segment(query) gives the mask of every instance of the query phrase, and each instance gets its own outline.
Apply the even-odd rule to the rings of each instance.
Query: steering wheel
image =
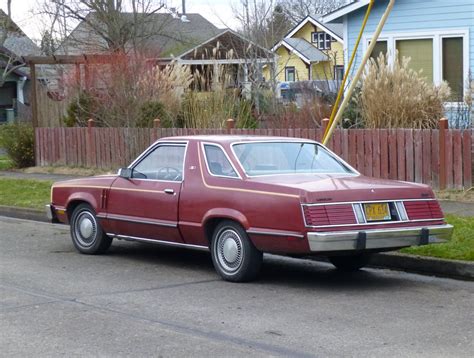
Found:
[[[161,167],[157,172],[157,178],[159,179],[166,180],[170,180],[174,181],[179,179],[181,176],[181,172],[179,169],[172,167]]]

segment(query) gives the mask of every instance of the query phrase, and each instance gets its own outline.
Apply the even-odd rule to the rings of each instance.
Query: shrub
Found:
[[[71,127],[78,125],[81,126],[87,126],[87,120],[92,117],[96,117],[93,113],[93,109],[96,104],[96,100],[92,94],[85,91],[81,91],[76,98],[73,99],[69,104],[67,108],[67,113],[65,117],[64,115],[63,121],[66,126]]]
[[[4,148],[12,161],[15,167],[20,168],[34,166],[35,162],[34,157],[34,133],[33,129],[30,125],[17,123],[0,126],[0,147]]]
[[[449,98],[449,86],[445,83],[437,87],[425,80],[421,71],[417,72],[409,68],[410,58],[403,58],[397,61],[392,65],[388,63],[386,56],[382,54],[376,60],[371,59],[367,66],[364,76],[361,82],[360,97],[356,98],[361,111],[365,127],[370,128],[436,128],[439,119],[444,116],[444,110],[443,103]]]
[[[157,101],[148,101],[143,104],[140,108],[140,116],[137,121],[137,127],[147,128],[148,127],[153,127],[153,123],[154,119],[159,118],[160,120],[161,127],[168,128],[172,126],[173,122],[168,116],[162,103]]]

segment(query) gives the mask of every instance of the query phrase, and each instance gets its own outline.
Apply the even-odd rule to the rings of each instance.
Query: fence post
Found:
[[[327,118],[323,118],[321,122],[321,139],[320,137],[321,142],[323,141],[324,137],[324,133],[325,133],[329,123],[329,119]]]
[[[230,118],[226,120],[226,127],[228,131],[230,131],[235,128],[235,120],[231,118]]]
[[[87,122],[87,136],[89,144],[86,149],[86,157],[87,155],[86,162],[88,167],[92,167],[96,166],[96,146],[95,139],[93,134],[94,128],[96,124],[94,119],[90,118]]]
[[[156,128],[160,128],[161,126],[161,122],[159,118],[157,118],[153,120],[153,127]]]
[[[446,189],[447,178],[446,167],[446,132],[448,128],[448,120],[445,118],[441,118],[439,121],[439,189],[442,190]]]

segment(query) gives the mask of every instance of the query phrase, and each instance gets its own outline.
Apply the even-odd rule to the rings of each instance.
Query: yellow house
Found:
[[[322,24],[317,16],[308,16],[297,25],[280,41],[271,50],[277,55],[274,75],[277,82],[289,82],[313,80],[318,81],[341,80],[344,73],[344,63],[343,42],[342,35],[343,29],[340,24]],[[272,76],[271,69],[267,66],[264,70],[264,77],[269,80]]]

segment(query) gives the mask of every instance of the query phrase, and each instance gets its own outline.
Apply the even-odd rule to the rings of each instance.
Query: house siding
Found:
[[[305,81],[309,79],[309,72],[308,65],[303,61],[296,55],[287,50],[283,45],[276,52],[278,57],[277,64],[277,70],[276,77],[278,82],[285,82],[285,67],[295,67],[295,77],[296,81]]]
[[[474,74],[474,4],[473,0],[419,0],[415,1],[411,0],[397,0],[393,9],[385,25],[381,36],[391,33],[424,32],[443,30],[455,30],[468,29],[469,33],[469,57],[468,61],[470,73]],[[357,39],[364,16],[367,8],[363,7],[346,16],[347,20],[348,39],[344,39],[346,42],[348,51],[351,53]],[[369,19],[364,33],[372,35],[375,31],[377,25],[388,3],[388,0],[381,0],[376,2]],[[356,67],[359,63],[363,55],[364,46],[361,43],[356,58]]]

